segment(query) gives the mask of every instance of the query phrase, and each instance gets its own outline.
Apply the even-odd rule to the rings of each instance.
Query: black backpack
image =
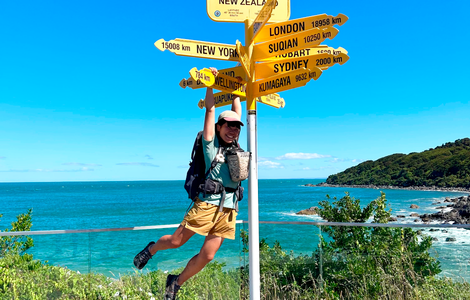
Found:
[[[206,180],[207,177],[212,170],[218,163],[216,158],[212,161],[211,166],[207,172],[205,170],[205,162],[202,143],[203,131],[198,132],[198,133],[194,143],[191,155],[191,160],[187,173],[184,187],[188,194],[188,198],[194,201],[199,194],[201,192],[205,193],[207,189]],[[211,193],[223,193],[223,198],[225,197],[225,191],[230,192],[234,192],[237,199],[236,205],[236,209],[238,212],[238,207],[237,202],[243,199],[243,188],[240,183],[236,189],[229,188],[225,188],[218,182],[210,180],[210,183],[219,185],[215,187],[211,186]],[[223,199],[221,199],[220,209],[223,209]],[[222,147],[218,150],[223,150]]]
[[[194,143],[191,156],[191,160],[189,164],[189,169],[188,169],[184,186],[189,198],[194,201],[198,195],[200,191],[200,185],[204,183],[206,176],[204,155],[202,145],[202,139],[203,131],[198,132],[198,133]]]

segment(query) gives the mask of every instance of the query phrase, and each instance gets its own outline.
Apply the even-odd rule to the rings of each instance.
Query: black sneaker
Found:
[[[152,258],[152,255],[149,250],[151,246],[155,244],[156,243],[152,241],[139,253],[136,255],[133,261],[133,262],[137,269],[141,269],[147,264],[148,260]]]
[[[179,275],[173,275],[169,274],[167,277],[166,284],[165,296],[164,300],[174,300],[176,299],[176,295],[179,290],[182,287],[178,285],[177,282]]]

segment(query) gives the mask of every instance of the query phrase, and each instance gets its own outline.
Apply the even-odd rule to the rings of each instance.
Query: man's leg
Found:
[[[181,286],[186,281],[193,276],[203,269],[214,257],[223,242],[224,238],[212,235],[208,235],[205,239],[204,243],[199,253],[192,258],[188,263],[184,270],[179,276],[177,284]]]
[[[175,232],[171,235],[167,235],[163,236],[153,245],[149,249],[151,254],[154,255],[157,251],[169,249],[177,248],[185,244],[195,233],[195,232],[180,225]]]
[[[156,252],[160,250],[164,250],[172,248],[177,248],[181,246],[187,242],[187,241],[196,233],[180,225],[175,232],[171,235],[166,235],[160,238],[157,243],[151,242],[140,252],[134,257],[133,263],[138,269],[142,269],[153,256]]]

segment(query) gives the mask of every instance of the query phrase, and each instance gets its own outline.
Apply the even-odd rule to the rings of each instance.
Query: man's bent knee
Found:
[[[206,262],[207,263],[208,263],[214,259],[215,255],[215,253],[209,254],[211,253],[199,253],[200,258]]]
[[[169,243],[170,248],[177,248],[181,247],[184,243],[183,243],[182,239],[178,238],[172,238],[174,237],[170,238]]]

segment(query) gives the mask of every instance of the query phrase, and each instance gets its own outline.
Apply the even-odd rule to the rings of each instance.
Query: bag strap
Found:
[[[210,167],[206,172],[204,176],[204,182],[207,179],[211,171],[216,167],[219,162],[218,163],[218,158],[217,156],[223,152],[223,148],[221,147],[219,147],[219,149],[216,155],[211,163]],[[203,195],[205,199],[206,196],[206,191],[204,188]]]

